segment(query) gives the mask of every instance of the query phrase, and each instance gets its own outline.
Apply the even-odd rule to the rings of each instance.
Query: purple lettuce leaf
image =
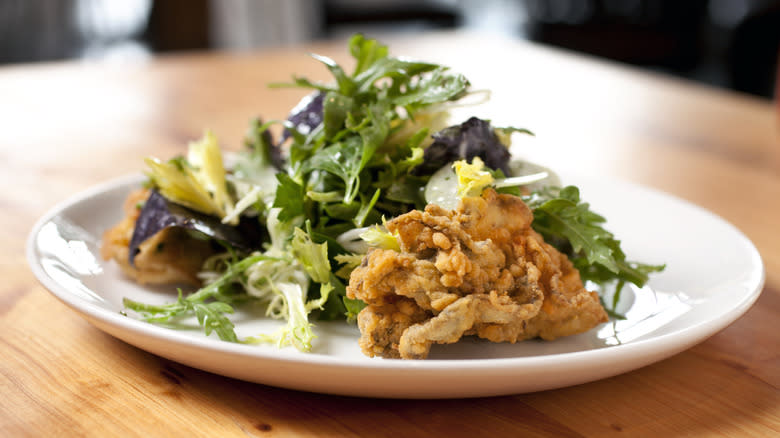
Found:
[[[139,246],[145,241],[159,232],[170,227],[179,227],[200,233],[219,242],[241,250],[247,250],[258,249],[264,240],[265,232],[257,218],[242,217],[238,226],[224,225],[219,218],[201,213],[172,202],[168,200],[154,189],[145,203],[137,219],[129,247],[129,262],[133,266],[135,257],[139,252]]]
[[[464,123],[446,128],[433,135],[434,142],[424,150],[423,162],[414,169],[413,173],[417,175],[428,175],[434,173],[443,166],[455,161],[465,159],[470,162],[475,157],[480,157],[487,167],[496,170],[501,170],[506,176],[510,175],[509,164],[511,156],[507,147],[501,143],[489,122],[472,116]]]
[[[325,94],[319,90],[304,97],[293,109],[288,117],[287,121],[291,123],[297,130],[304,134],[309,133],[323,122],[323,106]],[[284,143],[290,136],[290,133],[286,128],[282,134],[280,144]]]

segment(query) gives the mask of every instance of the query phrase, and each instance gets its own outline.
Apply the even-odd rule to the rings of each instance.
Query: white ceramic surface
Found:
[[[528,341],[515,344],[495,344],[469,338],[448,346],[434,346],[428,361],[405,361],[366,358],[359,351],[357,327],[343,323],[317,323],[314,348],[310,354],[268,345],[246,345],[223,342],[214,336],[206,338],[198,328],[168,329],[122,315],[122,297],[158,304],[176,299],[172,288],[142,288],[122,276],[115,265],[99,259],[101,233],[122,218],[121,205],[127,193],[141,182],[141,176],[130,176],[93,188],[56,206],[35,225],[28,240],[27,257],[35,275],[54,295],[101,330],[139,348],[183,364],[227,376],[274,386],[323,393],[378,397],[437,398],[487,396],[537,391],[584,383],[624,373],[674,355],[708,338],[740,317],[759,297],[765,274],[760,256],[753,244],[736,228],[705,210],[665,194],[625,182],[578,177],[562,179],[580,186],[582,197],[609,220],[607,227],[621,239],[629,259],[668,264],[664,272],[654,275],[645,289],[627,291],[619,309],[627,314],[627,320],[603,324],[590,332],[550,342]],[[234,318],[239,337],[270,331],[280,323],[240,310]]]

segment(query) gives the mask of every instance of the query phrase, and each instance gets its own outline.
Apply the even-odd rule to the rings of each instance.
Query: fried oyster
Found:
[[[103,259],[116,261],[124,274],[141,284],[174,284],[179,283],[200,286],[201,282],[197,275],[207,257],[214,253],[212,245],[204,239],[194,239],[183,229],[172,227],[163,230],[141,244],[132,264],[129,259],[129,247],[140,211],[139,205],[147,200],[150,192],[146,189],[139,189],[130,193],[124,203],[123,208],[125,215],[123,219],[104,233],[102,241],[101,252]]]
[[[368,305],[358,314],[358,325],[361,331],[360,346],[365,355],[390,358],[422,359],[428,356],[431,345],[457,342],[463,335],[473,335],[495,342],[513,342],[537,337],[547,340],[584,332],[608,319],[596,293],[585,290],[579,274],[567,257],[548,244],[531,228],[532,212],[520,198],[486,189],[480,197],[464,198],[453,212],[432,204],[423,211],[412,211],[387,222],[387,229],[398,236],[401,251],[371,249],[351,275],[346,295],[363,301]]]

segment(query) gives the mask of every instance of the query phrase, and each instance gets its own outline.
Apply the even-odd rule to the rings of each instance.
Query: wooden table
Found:
[[[213,129],[227,149],[237,149],[250,117],[282,118],[303,94],[301,90],[269,90],[264,84],[288,79],[293,72],[324,80],[328,73],[305,54],[311,50],[349,62],[343,41],[245,54],[187,54],[125,64],[63,63],[0,68],[0,205],[4,209],[0,227],[0,436],[439,436],[778,436],[780,429],[780,147],[777,134],[778,116],[771,102],[634,70],[530,44],[457,33],[446,33],[391,39],[392,53],[445,63],[468,76],[476,88],[494,89],[493,99],[478,111],[498,123],[530,127],[544,147],[535,148],[535,158],[556,166],[618,177],[669,192],[715,212],[741,229],[760,249],[767,271],[766,287],[754,307],[735,323],[698,346],[659,363],[606,380],[553,391],[492,398],[430,401],[363,399],[296,392],[229,379],[173,363],[130,346],[97,330],[47,292],[32,276],[24,256],[25,239],[34,221],[55,203],[84,188],[116,176],[139,171],[144,156],[172,157],[207,128]]]

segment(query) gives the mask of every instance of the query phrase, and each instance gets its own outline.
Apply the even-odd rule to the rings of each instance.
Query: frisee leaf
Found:
[[[369,246],[374,247],[396,251],[401,251],[398,236],[388,231],[384,226],[375,225],[360,234],[360,238],[367,242]]]
[[[313,281],[320,283],[327,283],[329,279],[331,268],[328,259],[328,245],[325,243],[318,244],[312,241],[311,237],[306,232],[299,228],[295,228],[292,240],[290,246],[292,254],[301,264]]]
[[[251,343],[258,343],[262,342],[271,343],[275,343],[280,347],[291,345],[300,351],[306,352],[311,350],[312,346],[311,342],[315,336],[312,330],[312,324],[308,321],[308,317],[304,302],[304,292],[301,285],[293,283],[279,283],[276,288],[286,304],[286,308],[287,312],[285,316],[287,323],[272,333],[268,334],[261,334],[247,338],[246,342]]]
[[[364,256],[363,254],[347,253],[339,254],[334,257],[334,259],[337,263],[343,265],[334,273],[337,277],[349,280],[350,275],[352,270],[359,266]]]
[[[483,190],[495,181],[491,173],[485,169],[484,162],[476,155],[470,164],[465,160],[459,160],[453,163],[452,167],[454,168],[457,178],[458,191],[458,196],[462,197],[473,196],[480,196]]]

